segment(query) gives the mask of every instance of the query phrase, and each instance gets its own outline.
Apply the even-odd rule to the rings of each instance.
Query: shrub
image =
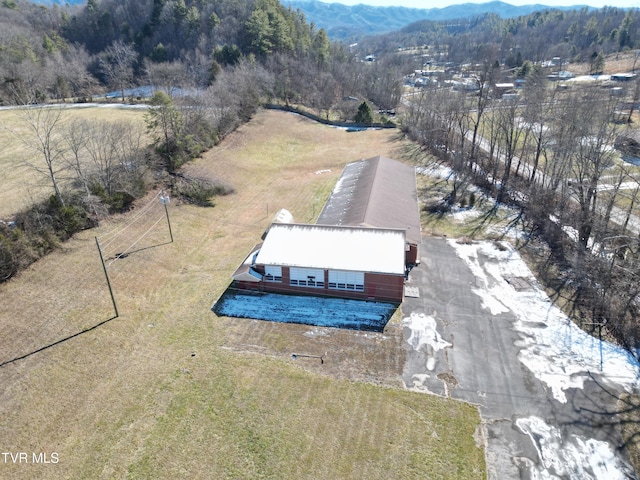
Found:
[[[85,208],[85,203],[80,195],[63,194],[64,206],[54,194],[46,200],[16,215],[15,222],[10,225],[4,223],[0,225],[0,282],[5,281],[16,273],[50,252],[62,241],[66,240],[79,231],[94,226],[95,220]]]
[[[6,281],[17,272],[19,265],[10,241],[6,237],[4,232],[0,231],[0,282]]]
[[[103,202],[108,208],[109,213],[116,213],[123,212],[129,209],[136,197],[124,191],[119,191],[109,194],[103,186],[95,180],[92,180],[89,184],[89,191]]]
[[[183,175],[177,175],[173,185],[173,193],[186,202],[200,206],[205,206],[210,207],[215,206],[212,200],[214,196],[230,194],[233,190],[229,187],[221,182],[213,181],[208,179],[187,177]]]

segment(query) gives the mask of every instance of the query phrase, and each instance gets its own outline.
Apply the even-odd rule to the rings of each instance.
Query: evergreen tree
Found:
[[[373,117],[371,109],[367,102],[363,101],[359,106],[357,112],[355,116],[355,122],[361,124],[369,124],[373,123]]]

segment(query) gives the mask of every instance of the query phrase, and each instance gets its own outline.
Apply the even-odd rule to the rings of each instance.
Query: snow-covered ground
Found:
[[[415,312],[403,320],[403,325],[409,328],[411,333],[408,342],[415,351],[419,352],[421,351],[426,352],[427,358],[426,366],[428,371],[432,371],[435,367],[435,352],[447,347],[451,347],[451,344],[442,339],[437,330],[436,320],[431,316]],[[414,386],[418,387],[418,382]]]
[[[566,403],[565,391],[569,388],[581,388],[590,373],[598,373],[604,380],[630,392],[640,384],[640,368],[635,358],[622,348],[590,336],[579,328],[557,307],[550,300],[517,252],[505,242],[500,250],[492,242],[482,242],[470,244],[460,244],[450,239],[450,244],[471,269],[482,286],[472,290],[482,299],[484,306],[494,314],[511,311],[516,317],[513,328],[520,333],[521,339],[518,344],[521,348],[519,359],[542,381],[551,389],[555,398],[561,402]],[[517,291],[507,282],[509,278],[523,278],[533,287],[524,291]]]
[[[531,478],[538,479],[568,478],[578,480],[597,480],[601,479],[612,480],[627,480],[635,477],[631,467],[617,457],[611,445],[606,442],[572,435],[570,439],[564,439],[560,430],[548,424],[539,417],[532,417],[516,419],[516,426],[525,434],[529,436],[536,449],[541,465],[536,465],[531,462],[528,466],[531,473]]]
[[[585,381],[593,374],[616,390],[637,392],[640,384],[640,368],[635,358],[622,348],[588,335],[571,322],[549,299],[515,249],[505,243],[499,248],[493,242],[481,242],[470,244],[460,244],[450,239],[450,244],[478,278],[473,292],[481,298],[483,307],[494,315],[509,312],[514,315],[513,329],[521,336],[515,345],[520,348],[518,359],[541,381],[549,388],[556,401],[567,403],[566,391],[571,388],[584,388]],[[561,430],[534,416],[515,420],[517,428],[530,437],[538,453],[538,463],[526,461],[531,478],[538,479],[568,478],[572,480],[595,479],[619,479],[634,478],[632,469],[616,455],[614,447],[605,442],[573,435],[563,439]],[[432,334],[424,334],[434,349],[443,344],[434,328]],[[416,320],[406,319],[404,324],[413,325]],[[426,329],[416,327],[416,336]],[[513,287],[517,278],[518,290]]]

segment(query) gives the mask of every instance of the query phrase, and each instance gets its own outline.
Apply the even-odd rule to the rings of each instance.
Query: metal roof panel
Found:
[[[272,224],[256,259],[256,264],[289,266],[370,272],[405,275],[405,232],[399,229],[389,229],[293,224]]]

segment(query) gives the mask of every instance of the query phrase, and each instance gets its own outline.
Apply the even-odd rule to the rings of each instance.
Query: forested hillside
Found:
[[[149,76],[160,75],[167,81],[186,86],[206,87],[211,84],[222,67],[237,65],[242,59],[252,55],[264,63],[270,55],[290,56],[320,67],[328,60],[330,45],[324,32],[307,24],[303,15],[284,8],[275,0],[247,1],[201,1],[195,2],[157,0],[137,1],[106,0],[101,2],[92,0],[83,6],[65,8],[38,6],[26,1],[3,2],[0,19],[3,32],[1,66],[4,79],[2,100],[6,103],[53,98],[88,96],[96,92],[96,87],[113,88],[143,83]]]
[[[367,38],[359,41],[365,50],[381,54],[403,48],[428,45],[435,52],[446,52],[448,61],[459,62],[480,61],[489,54],[501,63],[509,65],[519,58],[537,63],[557,56],[566,61],[586,61],[593,55],[613,53],[638,48],[640,39],[640,11],[636,9],[625,9],[614,7],[606,7],[597,10],[586,8],[576,10],[545,9],[527,15],[510,18],[502,18],[496,14],[489,13],[456,21],[434,21],[424,20],[413,23],[397,32]]]
[[[89,99],[101,92],[124,89],[134,85],[153,84],[168,87],[210,87],[223,70],[232,70],[247,62],[263,70],[253,75],[269,97],[308,105],[324,111],[345,109],[344,117],[354,116],[356,106],[341,105],[343,97],[367,98],[383,109],[393,109],[400,98],[393,84],[415,67],[414,59],[385,59],[385,55],[415,46],[425,46],[450,62],[480,62],[488,56],[507,67],[519,66],[527,60],[536,62],[558,57],[566,61],[581,61],[638,47],[640,12],[612,7],[566,11],[549,9],[514,18],[504,19],[494,14],[446,22],[419,21],[395,33],[363,39],[355,51],[339,43],[331,43],[325,31],[309,23],[302,11],[285,7],[276,0],[90,0],[87,4],[66,7],[37,5],[25,0],[5,0],[0,7],[0,73],[0,104],[18,104],[70,98]],[[356,61],[374,53],[380,61],[373,66]]]
[[[325,29],[332,39],[348,39],[352,42],[358,40],[364,35],[375,35],[399,30],[418,19],[434,21],[448,21],[463,18],[467,19],[489,13],[497,14],[502,18],[511,18],[530,14],[534,12],[551,8],[540,4],[520,5],[516,6],[502,1],[494,1],[478,3],[457,3],[440,8],[436,6],[432,8],[410,8],[399,6],[378,7],[364,4],[359,4],[350,6],[339,3],[328,3],[316,0],[285,0],[281,3],[301,9],[317,26]],[[562,10],[576,10],[581,6],[569,6],[567,7],[554,7]]]

